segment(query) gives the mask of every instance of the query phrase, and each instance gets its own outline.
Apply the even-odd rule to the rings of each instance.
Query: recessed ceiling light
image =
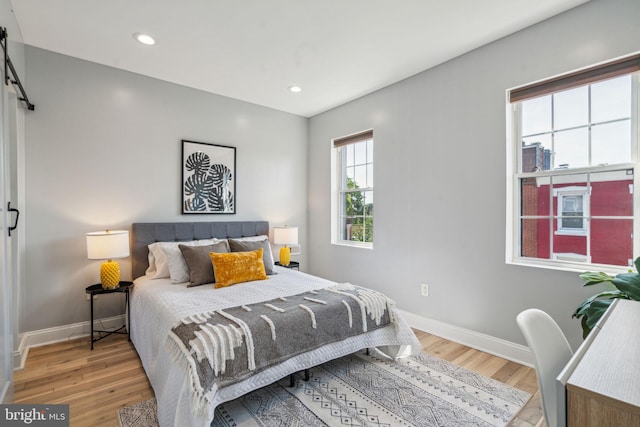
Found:
[[[289,90],[294,93],[298,93],[302,91],[302,89],[301,87],[296,85],[289,86]]]
[[[156,43],[155,39],[151,36],[147,34],[141,33],[133,33],[133,38],[140,43],[151,46],[155,44]]]

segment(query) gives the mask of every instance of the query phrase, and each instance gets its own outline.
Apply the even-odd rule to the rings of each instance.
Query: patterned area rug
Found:
[[[527,393],[424,353],[418,356],[394,361],[362,353],[355,353],[311,369],[310,381],[306,382],[298,374],[295,387],[289,388],[288,378],[221,405],[216,409],[213,427],[248,426],[285,426],[296,427],[325,426],[356,426],[379,427],[410,426],[424,427],[433,426],[504,426],[531,396]],[[152,399],[118,411],[121,427],[157,427],[155,415],[156,401]]]

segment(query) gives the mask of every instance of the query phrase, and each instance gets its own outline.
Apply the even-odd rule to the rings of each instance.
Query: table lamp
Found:
[[[282,227],[274,227],[274,244],[281,244],[284,246],[280,249],[279,260],[280,264],[287,267],[290,263],[291,255],[290,248],[286,245],[293,245],[298,244],[298,227],[280,226]]]
[[[114,289],[119,287],[120,277],[120,270],[118,262],[111,259],[128,257],[130,255],[129,246],[129,232],[125,230],[105,230],[107,231],[92,232],[86,233],[87,253],[88,259],[98,259],[107,260],[102,264],[100,274],[101,282],[103,289]]]

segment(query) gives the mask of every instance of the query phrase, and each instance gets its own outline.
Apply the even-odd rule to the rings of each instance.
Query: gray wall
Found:
[[[580,342],[580,325],[569,317],[579,302],[594,291],[583,289],[575,273],[506,265],[504,259],[506,206],[505,89],[640,50],[640,3],[636,0],[593,0],[587,4],[370,95],[307,120],[303,118],[33,48],[26,47],[27,89],[37,111],[26,114],[26,273],[20,331],[28,331],[86,321],[88,308],[83,288],[98,281],[99,261],[86,260],[84,233],[105,228],[128,228],[132,221],[267,219],[273,224],[299,224],[304,254],[298,258],[309,272],[340,281],[350,281],[387,292],[401,308],[415,314],[515,342],[524,343],[513,318],[526,307],[540,307],[556,318],[574,346]],[[330,139],[335,137],[374,127],[376,172],[375,249],[366,250],[330,245]],[[238,147],[238,214],[233,216],[182,216],[179,207],[180,143],[183,138]],[[99,303],[99,318],[121,313],[121,306],[104,297]],[[420,297],[419,283],[430,283],[430,297]],[[130,267],[127,260],[121,261],[124,278],[129,278]]]
[[[306,187],[308,119],[57,54],[27,46],[28,95],[37,109],[26,116],[26,262],[25,299],[21,317],[21,332],[87,321],[89,311],[83,288],[98,281],[99,262],[86,259],[85,232],[106,229],[129,228],[132,222],[153,221],[268,220],[272,225],[293,224],[300,226],[303,255],[296,258],[306,264]],[[237,215],[181,215],[181,139],[237,146]],[[122,305],[110,295],[99,298],[97,318],[122,313]],[[123,279],[131,279],[129,259],[120,260]]]
[[[578,274],[505,264],[506,178],[506,148],[505,91],[509,88],[640,50],[640,2],[636,0],[593,0],[586,4],[370,95],[311,118],[310,133],[309,210],[310,272],[336,280],[369,286],[387,293],[405,310],[418,315],[518,343],[525,343],[515,324],[516,314],[527,307],[537,307],[547,311],[558,321],[574,347],[582,340],[579,322],[570,317],[577,305],[595,289],[582,289]],[[368,128],[374,128],[375,196],[374,250],[330,245],[330,139]],[[430,297],[420,296],[420,283],[430,283]]]

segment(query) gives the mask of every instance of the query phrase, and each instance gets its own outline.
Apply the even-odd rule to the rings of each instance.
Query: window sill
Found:
[[[535,260],[529,259],[517,258],[510,260],[506,260],[506,264],[527,267],[539,268],[563,271],[581,273],[589,271],[594,271],[603,272],[613,276],[617,274],[629,272],[630,269],[635,269],[635,267],[627,266],[625,267],[600,264],[595,264],[575,262],[559,261],[536,259]]]
[[[585,230],[568,230],[570,229],[563,230],[562,229],[554,231],[554,235],[573,236],[587,236],[587,231]]]
[[[372,250],[373,248],[373,244],[371,243],[363,243],[348,241],[334,241],[331,245],[350,247],[362,249],[368,249]]]

